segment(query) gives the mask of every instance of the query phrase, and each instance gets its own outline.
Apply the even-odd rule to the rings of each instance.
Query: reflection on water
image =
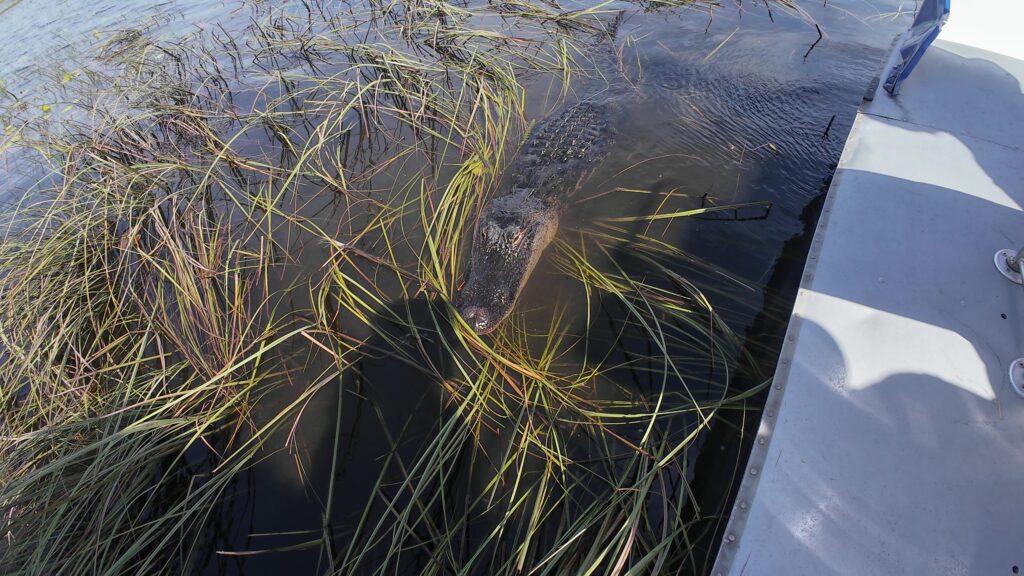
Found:
[[[623,101],[611,153],[574,198],[558,239],[531,277],[512,320],[525,327],[527,348],[542,358],[554,316],[565,339],[558,355],[546,365],[554,373],[581,373],[597,363],[612,367],[595,376],[584,395],[597,406],[644,405],[663,394],[686,396],[696,404],[722,397],[722,382],[751,387],[771,373],[802,261],[800,234],[813,225],[815,204],[830,179],[861,97],[898,23],[870,18],[878,9],[866,3],[809,4],[800,12],[743,5],[643,12],[631,4],[619,32],[623,73],[637,86]],[[372,327],[348,324],[343,331],[367,350],[337,378],[313,382],[314,375],[331,374],[330,360],[304,354],[293,383],[263,398],[255,416],[274,414],[313,385],[321,388],[301,409],[295,427],[282,429],[271,450],[231,485],[200,536],[206,556],[194,560],[209,574],[319,573],[350,564],[363,574],[393,556],[384,522],[409,522],[423,542],[437,538],[439,527],[457,526],[448,549],[471,555],[481,546],[492,568],[517,562],[521,551],[503,548],[504,534],[494,535],[504,510],[488,499],[516,498],[518,486],[489,486],[505,454],[517,447],[516,425],[551,426],[544,438],[572,440],[562,451],[585,472],[575,472],[572,494],[556,507],[564,517],[593,506],[617,491],[604,480],[630,473],[615,467],[648,432],[642,423],[615,428],[615,443],[539,413],[523,411],[522,422],[451,428],[454,392],[424,375],[423,364],[452,379],[459,377],[450,328],[436,322],[445,312],[425,294],[386,303]],[[566,269],[572,251],[586,249],[592,267],[678,293],[672,274],[698,285],[733,332],[750,338],[707,351],[686,339],[695,329],[681,325],[664,347],[677,364],[670,379],[663,367],[647,365],[656,345],[620,300],[587,293]],[[752,421],[746,413],[737,421],[724,416],[676,459],[659,494],[680,507],[646,511],[654,523],[676,514],[708,523],[689,544],[702,551],[665,570],[703,573],[708,567],[728,488],[738,463],[743,438],[722,436]],[[359,184],[368,192],[357,201],[313,185],[298,191],[291,208],[343,238],[391,195],[405,191],[406,181],[424,167],[413,162],[383,167]],[[69,38],[54,45],[74,47],[97,31],[148,15],[128,12],[123,3],[96,4],[87,15],[71,18],[68,2],[57,2],[38,12],[21,3],[0,15],[0,24],[47,29]],[[200,24],[227,22],[244,11],[241,3],[172,2],[148,7],[168,34]],[[291,228],[280,233],[280,241],[299,260],[274,281],[286,286],[298,277],[314,278],[332,258],[331,248]],[[436,558],[413,540],[390,571],[401,575],[460,565],[468,558]],[[25,94],[34,88],[24,75],[36,55],[25,41],[7,44],[7,89]],[[535,118],[559,104],[558,83],[539,74],[528,85],[525,106]],[[444,441],[455,447],[448,466],[435,477],[413,475],[418,455]],[[642,243],[658,242],[683,252],[657,280]],[[694,414],[679,414],[658,429],[667,443],[679,442],[698,427]],[[338,145],[366,165],[391,144],[382,140]],[[239,142],[250,158],[283,153],[269,124],[265,140]],[[690,217],[645,218],[701,208],[756,203],[740,212],[713,212]],[[546,522],[514,526],[538,531],[548,544],[558,542],[558,515]],[[550,461],[538,457],[521,459],[518,478],[537,478]],[[389,319],[388,306],[425,328],[415,336]],[[700,446],[718,447],[732,441],[731,458],[700,454]],[[209,453],[197,448],[190,461],[201,477]],[[263,95],[250,94],[233,103],[241,109],[252,107]],[[311,303],[295,295],[294,310],[309,310]],[[446,176],[455,168],[442,164],[435,171]],[[367,556],[357,560],[346,556],[355,548]],[[813,22],[826,33],[820,44]]]
[[[231,24],[232,19],[248,13],[242,10],[243,2],[236,1],[170,0],[156,2],[144,0],[102,0],[87,2],[72,0],[56,0],[46,2],[21,1],[0,3],[0,20],[4,33],[4,42],[0,44],[0,78],[5,88],[20,97],[43,105],[47,102],[37,100],[37,91],[49,80],[60,79],[65,71],[71,72],[88,61],[92,46],[101,43],[117,30],[145,25],[156,38],[177,39],[198,29],[226,24],[228,30],[240,28]]]

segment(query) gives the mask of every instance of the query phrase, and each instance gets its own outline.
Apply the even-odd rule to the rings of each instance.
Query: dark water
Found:
[[[758,361],[760,374],[771,374],[806,250],[800,239],[816,222],[816,202],[824,193],[857,107],[897,26],[885,21],[864,22],[875,10],[864,3],[807,5],[804,17],[747,3],[716,8],[712,14],[694,9],[645,14],[632,11],[619,33],[620,44],[628,39],[626,73],[647,83],[643,95],[625,104],[612,154],[580,193],[597,198],[576,204],[562,230],[584,227],[597,218],[696,208],[704,201],[720,205],[764,201],[772,203],[767,218],[759,208],[698,218],[632,225],[631,233],[648,231],[718,269],[717,275],[702,268],[686,269],[687,276],[711,292],[714,303],[732,328],[747,338],[746,350]],[[270,456],[241,481],[216,546],[230,550],[263,550],[302,543],[318,536],[326,509],[340,549],[378,484],[382,455],[395,444],[407,464],[436,436],[445,411],[445,395],[413,369],[385,356],[360,362],[358,379],[325,390],[306,408],[292,450]],[[702,511],[728,510],[728,495],[742,462],[747,435],[759,417],[754,399],[751,411],[723,418],[686,456],[696,504]],[[588,326],[595,349],[624,313],[609,304],[594,312],[548,257],[539,266],[518,305],[527,325],[543,332],[557,301],[580,333]],[[329,563],[321,548],[248,557],[212,558],[206,573],[231,572],[250,574],[315,573]],[[460,474],[449,479],[453,501],[483,490],[482,456],[466,454]],[[479,516],[465,528],[462,547],[470,551],[494,526],[479,509],[452,507]],[[698,572],[709,569],[722,521],[708,521],[703,539],[695,538],[706,556],[704,564],[673,568]],[[527,105],[538,114],[550,107],[548,86],[539,80]],[[396,573],[414,574],[429,564],[412,549]],[[621,376],[640,390],[654,390],[658,384],[625,372]],[[505,445],[500,437],[480,439],[494,454]],[[663,196],[607,192],[618,187],[647,190]],[[413,315],[428,319],[426,302],[412,301]],[[621,246],[617,257],[629,265],[629,246]],[[813,19],[827,36],[808,53],[818,37]],[[325,500],[331,487],[336,491],[329,511]],[[632,273],[643,274],[643,264],[633,261]],[[371,559],[359,570],[368,572],[376,562]],[[585,361],[577,357],[566,360],[568,365]],[[377,507],[371,516],[389,514]],[[741,283],[722,281],[728,275]]]
[[[564,239],[603,218],[645,215],[717,205],[763,203],[737,211],[627,225],[629,234],[653,235],[702,263],[678,270],[705,291],[728,325],[745,339],[742,348],[755,361],[738,377],[751,387],[772,371],[806,252],[806,240],[857,108],[887,46],[905,20],[891,17],[897,2],[834,2],[800,4],[799,11],[750,2],[645,12],[631,4],[618,35],[626,74],[642,88],[623,105],[611,154],[581,191],[562,228]],[[208,574],[311,574],[324,572],[334,559],[310,541],[325,537],[343,551],[367,504],[381,489],[401,494],[400,476],[380,475],[393,453],[407,465],[436,437],[450,405],[443,389],[383,349],[351,366],[343,380],[316,383],[312,378],[330,368],[323,362],[307,362],[293,384],[263,399],[256,412],[270,415],[296,400],[301,392],[318,383],[322,388],[303,406],[295,429],[286,429],[252,470],[239,476],[201,532],[201,572]],[[568,371],[599,355],[642,355],[645,344],[639,336],[626,348],[603,351],[624,315],[612,302],[588,303],[548,252],[524,292],[517,313],[528,328],[543,333],[556,309],[591,340],[587,356],[574,352],[559,367]],[[748,411],[721,417],[684,456],[693,500],[685,512],[728,510],[728,497],[750,428],[758,419],[755,396]],[[96,30],[148,16],[129,12],[121,2],[98,7],[85,18],[67,19],[67,3],[52,3],[52,18],[28,11],[26,1],[0,17],[5,28],[41,18],[41,26],[61,31],[56,47],[78,46]],[[466,451],[452,476],[438,483],[449,499],[466,501],[483,491],[487,456],[508,447],[509,438],[486,430],[479,436],[480,452]],[[162,16],[161,34],[171,34],[214,22],[230,22],[245,11],[241,3],[134,3]],[[459,536],[466,551],[483,542],[494,523],[480,507],[451,505],[475,517]],[[301,256],[300,268],[312,276],[329,258],[329,251],[299,234],[287,238]],[[550,79],[539,77],[528,86],[526,106],[536,118],[554,106]],[[320,198],[302,209],[327,228],[341,229],[341,211],[331,198]],[[708,520],[696,547],[705,551],[706,563],[676,569],[695,573],[709,569],[722,519]],[[653,376],[623,370],[619,381],[596,393],[613,398],[621,386],[652,392],[658,385]],[[11,42],[5,77],[20,78],[33,54]],[[431,303],[414,299],[388,304],[428,324]],[[629,244],[620,244],[613,257],[632,274],[644,275],[643,263],[630,257]],[[410,550],[398,574],[415,574],[428,563]],[[401,171],[377,176],[372,187],[386,190],[401,182]],[[423,355],[442,365],[450,362],[440,350],[427,349]],[[208,455],[197,447],[192,463],[201,470]],[[374,506],[369,523],[394,514]],[[33,92],[32,82],[11,83],[24,95]],[[589,448],[583,443],[567,448],[582,459]],[[371,336],[357,327],[347,327],[357,339]],[[618,187],[646,193],[615,192]]]

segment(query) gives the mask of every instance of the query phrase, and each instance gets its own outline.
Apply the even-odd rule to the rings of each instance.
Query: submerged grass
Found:
[[[372,2],[344,11],[315,2],[251,7],[254,24],[239,38],[219,32],[170,44],[136,29],[111,36],[96,63],[59,88],[64,103],[42,117],[17,102],[6,103],[4,150],[37,167],[37,180],[4,218],[0,258],[0,570],[5,574],[184,573],[264,552],[318,550],[320,572],[339,574],[650,574],[666,568],[698,573],[708,566],[694,545],[720,510],[693,511],[688,454],[719,411],[740,409],[757,388],[736,388],[735,371],[752,363],[709,299],[682,271],[694,267],[719,275],[652,233],[631,233],[626,226],[702,214],[707,208],[605,219],[560,240],[552,258],[594,316],[578,319],[556,304],[539,316],[518,315],[486,340],[474,335],[453,310],[467,233],[528,123],[522,83],[546,78],[556,101],[571,97],[574,79],[589,75],[584,39],[617,4],[572,11],[545,2],[519,1],[469,7],[433,0],[425,2]],[[240,550],[218,543],[212,527],[250,467],[281,449],[298,450],[294,433],[311,401],[337,386],[372,404],[388,449],[371,464],[379,477],[356,518],[334,517],[340,495],[328,481],[320,529],[290,544]],[[366,363],[375,358],[407,366],[444,397],[433,433],[410,450],[402,428],[387,418]],[[339,400],[329,479],[339,466],[342,408]],[[640,6],[657,10],[691,3],[661,1]]]

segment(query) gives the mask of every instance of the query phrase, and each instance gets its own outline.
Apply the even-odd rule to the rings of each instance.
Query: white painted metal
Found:
[[[954,3],[948,27],[958,41],[950,43],[944,30],[895,99],[880,90],[858,115],[823,210],[765,412],[714,573],[722,576],[945,574],[1011,574],[1024,571],[1024,406],[1006,368],[1024,354],[1024,289],[993,272],[989,259],[996,251],[1021,240],[1024,223],[1024,62],[1009,55],[987,51],[983,47],[1011,47],[1015,57],[1024,58],[1020,37],[993,37],[1016,32],[1023,20],[1009,15],[1023,3],[976,0]]]

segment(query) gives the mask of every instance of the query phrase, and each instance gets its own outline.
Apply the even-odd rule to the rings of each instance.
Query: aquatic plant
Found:
[[[522,84],[548,88],[547,109],[571,98],[576,78],[599,78],[580,42],[613,6],[568,10],[546,2],[518,0],[470,7],[441,1],[378,1],[343,9],[312,1],[276,8],[253,2],[253,24],[240,37],[219,31],[171,42],[154,40],[145,28],[109,35],[93,65],[64,80],[45,114],[11,100],[5,106],[3,150],[36,168],[34,183],[4,218],[0,258],[0,570],[6,574],[179,573],[271,551],[318,549],[323,573],[442,573],[647,574],[669,567],[701,572],[709,561],[694,544],[723,510],[696,510],[689,492],[689,452],[721,411],[743,410],[762,378],[696,278],[717,272],[646,230],[638,235],[627,224],[679,219],[709,210],[697,207],[605,220],[564,235],[551,258],[594,316],[573,318],[555,305],[538,324],[526,310],[486,340],[472,333],[453,310],[467,231],[529,123]],[[219,545],[217,526],[247,470],[278,450],[293,450],[299,475],[307,464],[295,435],[311,402],[339,388],[329,479],[338,467],[343,395],[361,394],[375,411],[390,450],[373,463],[379,477],[357,519],[331,517],[340,495],[331,482],[322,494],[322,526],[284,546],[236,550]],[[384,414],[362,366],[381,359],[406,365],[443,397],[433,435],[413,444]],[[689,5],[688,1],[641,2],[646,10]]]

